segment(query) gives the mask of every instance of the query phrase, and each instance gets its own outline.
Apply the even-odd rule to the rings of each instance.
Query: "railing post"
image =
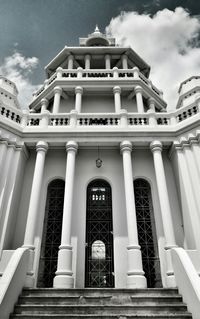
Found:
[[[57,79],[58,78],[62,78],[63,69],[60,67],[59,66],[56,70]]]
[[[49,119],[50,113],[48,110],[44,110],[42,114],[41,115],[42,117],[40,121],[40,126],[44,128],[47,128],[49,123]]]
[[[120,125],[122,128],[126,128],[128,125],[128,117],[127,119],[128,115],[127,110],[123,109],[122,109],[119,111],[120,115]]]
[[[117,67],[113,67],[113,77],[114,79],[118,78],[118,68]]]
[[[22,111],[23,114],[21,120],[21,127],[24,128],[26,127],[28,123],[29,111],[30,110],[26,110],[26,109]]]
[[[134,79],[139,79],[139,68],[137,67],[133,67],[132,71],[133,69],[133,75]]]
[[[152,126],[156,126],[157,124],[156,115],[154,110],[150,109],[146,112],[149,114],[149,125]]]
[[[83,70],[83,68],[82,67],[78,67],[77,70],[77,78],[80,78],[78,79],[82,78]]]
[[[71,110],[70,115],[70,127],[75,127],[77,124],[77,117],[78,113],[77,110]]]

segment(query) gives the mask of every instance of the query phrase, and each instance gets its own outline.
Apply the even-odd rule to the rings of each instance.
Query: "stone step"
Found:
[[[31,296],[20,296],[18,303],[21,304],[35,304],[33,305],[42,304],[58,304],[63,305],[68,304],[74,304],[78,305],[83,304],[94,304],[92,305],[99,304],[109,304],[138,305],[142,304],[143,306],[150,305],[155,305],[165,303],[171,304],[178,303],[182,303],[182,298],[180,295],[168,296],[170,295],[164,296],[165,295],[157,296],[145,296],[121,295],[120,298],[111,295],[105,296],[98,295],[98,296],[87,295],[79,296],[40,296],[36,295]]]
[[[167,296],[178,295],[178,290],[176,289],[157,288],[137,289],[117,289],[113,288],[101,289],[86,288],[86,289],[64,289],[42,288],[37,288],[33,289],[31,288],[29,289],[24,289],[22,293],[22,296],[35,296],[36,293],[38,297],[39,296],[65,296],[63,297],[72,296],[77,296],[77,297],[86,295],[88,296],[92,295],[93,296],[98,296],[100,295],[101,297],[106,296],[115,296],[117,295],[121,297],[122,295],[143,296],[147,297],[148,296],[160,296],[162,295]]]
[[[180,313],[178,314],[166,314],[162,315],[158,314],[146,314],[138,315],[140,314],[134,315],[130,314],[124,315],[117,315],[113,314],[107,315],[87,314],[81,315],[83,314],[75,315],[70,315],[62,314],[64,315],[52,314],[31,314],[27,315],[21,314],[14,314],[10,316],[10,319],[49,319],[47,318],[54,319],[105,319],[192,319],[192,318],[191,314],[187,313]]]
[[[133,315],[144,314],[148,313],[149,314],[160,314],[160,315],[172,313],[177,313],[175,314],[183,313],[187,311],[186,305],[178,303],[180,304],[159,304],[155,306],[134,305],[77,305],[48,305],[44,304],[36,305],[16,305],[15,309],[15,313],[18,314],[70,314],[68,315],[74,314],[78,315],[81,314],[85,315],[86,314],[97,314],[101,315],[116,314],[120,315],[121,314],[129,314]]]

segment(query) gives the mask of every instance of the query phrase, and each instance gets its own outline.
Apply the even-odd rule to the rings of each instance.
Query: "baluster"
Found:
[[[115,118],[115,125],[118,125],[118,118]]]
[[[84,123],[87,127],[88,123],[88,119],[86,117],[84,120]]]
[[[55,124],[57,127],[59,119],[57,117],[55,120]]]
[[[194,114],[197,114],[197,110],[198,111],[196,106],[194,106],[193,109]]]
[[[2,107],[1,114],[4,115],[5,111],[5,107]]]
[[[137,119],[138,118],[134,118],[134,125],[137,125],[138,124]]]
[[[60,121],[60,125],[63,126],[63,118],[61,118]]]
[[[20,123],[20,116],[18,114],[16,117],[16,122],[19,123]]]
[[[129,124],[132,125],[133,125],[133,119],[131,118],[129,118]]]
[[[147,125],[147,118],[144,118],[144,125]]]
[[[184,119],[187,119],[187,114],[184,110],[183,115]]]
[[[192,116],[192,109],[188,109],[188,113],[189,117]]]
[[[6,116],[8,119],[10,112],[10,110],[7,110],[6,112]]]

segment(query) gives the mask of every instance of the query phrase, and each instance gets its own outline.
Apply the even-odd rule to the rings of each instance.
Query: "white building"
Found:
[[[2,277],[0,281],[0,301],[10,300],[11,309],[23,286],[30,287],[77,288],[93,287],[104,288],[111,287],[115,288],[178,287],[195,319],[200,311],[200,281],[198,275],[200,268],[200,139],[200,77],[195,76],[183,82],[180,87],[177,110],[168,112],[160,90],[154,86],[149,79],[150,67],[133,49],[115,46],[115,39],[107,37],[97,29],[86,38],[81,38],[79,47],[65,47],[45,68],[47,77],[41,89],[36,92],[30,106],[30,112],[19,108],[16,85],[1,75],[0,80],[0,267]]]

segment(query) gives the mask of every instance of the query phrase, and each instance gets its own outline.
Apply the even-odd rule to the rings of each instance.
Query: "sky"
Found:
[[[32,98],[32,94],[45,80],[44,66],[66,45],[71,46],[77,46],[79,37],[85,37],[94,30],[97,23],[101,31],[110,33],[115,37],[118,44],[122,46],[131,46],[151,67],[150,77],[153,83],[164,92],[164,98],[168,104],[168,110],[174,110],[178,97],[177,93],[180,82],[193,75],[200,75],[200,1],[196,0],[33,0],[0,0],[0,73],[16,83],[19,91],[19,98],[22,108],[27,107]]]

